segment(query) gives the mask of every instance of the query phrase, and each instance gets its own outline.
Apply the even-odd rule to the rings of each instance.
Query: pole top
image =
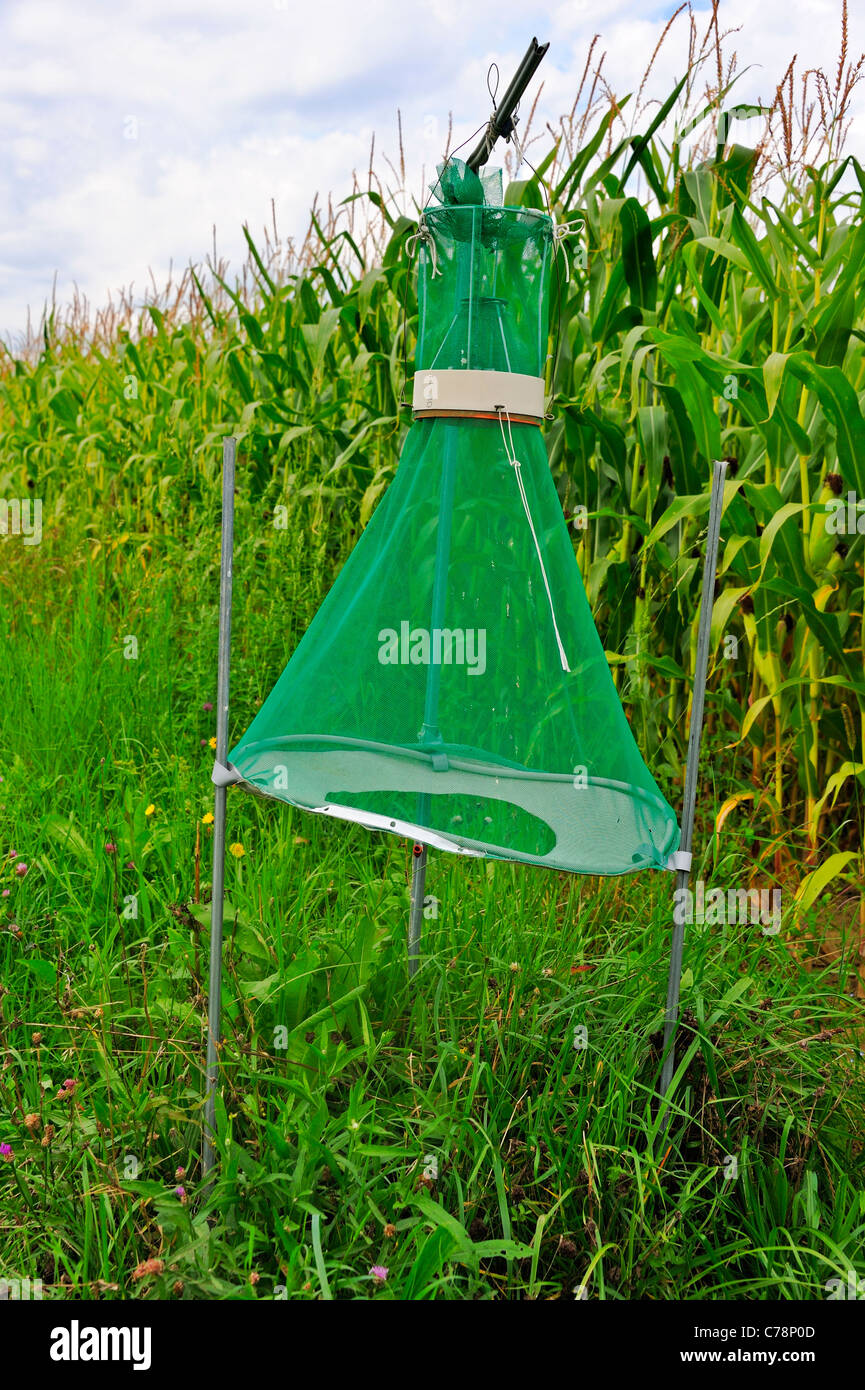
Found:
[[[540,44],[534,36],[516,72],[499,103],[491,114],[485,133],[466,161],[467,166],[476,173],[489,159],[496,141],[502,136],[508,139],[513,132],[516,122],[515,112],[520,100],[549,47],[549,43]]]

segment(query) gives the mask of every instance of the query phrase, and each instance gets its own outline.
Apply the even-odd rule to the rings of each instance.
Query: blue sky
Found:
[[[313,193],[350,192],[352,169],[365,170],[373,131],[381,154],[397,155],[396,112],[401,109],[409,171],[407,206],[440,152],[450,110],[461,140],[489,115],[485,70],[495,58],[506,81],[533,34],[549,41],[538,125],[570,108],[592,35],[600,32],[607,76],[619,94],[637,86],[664,22],[676,5],[642,5],[631,0],[569,0],[541,5],[528,0],[318,0],[312,7],[295,0],[21,0],[0,0],[0,336],[13,344],[24,327],[28,304],[37,318],[57,276],[57,301],[67,301],[76,283],[96,307],[124,285],[144,297],[152,274],[161,283],[169,268],[205,258],[216,226],[217,249],[236,266],[243,260],[242,223],[255,231],[269,220],[273,198],[281,233],[302,233]],[[738,99],[770,98],[787,61],[798,51],[800,67],[837,63],[840,0],[721,0],[722,24],[742,29],[731,41],[741,66],[756,65],[737,88]],[[686,27],[681,22],[656,64],[649,91],[662,97],[685,67]],[[850,47],[857,54],[865,48],[865,5],[852,7]],[[694,8],[703,26],[708,6],[695,0]],[[855,122],[850,147],[862,146]]]

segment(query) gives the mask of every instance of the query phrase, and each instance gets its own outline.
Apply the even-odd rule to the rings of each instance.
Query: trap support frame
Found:
[[[679,849],[673,857],[676,874],[676,895],[689,886],[695,809],[710,640],[710,633],[727,461],[723,460],[714,462],[702,585]],[[216,782],[214,793],[214,816],[205,1108],[202,1171],[206,1177],[215,1163],[214,1134],[221,1026],[221,985],[227,785]],[[228,755],[228,730],[236,440],[232,436],[223,441],[218,669],[217,696],[216,764],[224,766]],[[661,1094],[665,1096],[673,1079],[685,926],[683,916],[674,914],[665,1016]],[[427,861],[427,846],[414,846],[408,938],[408,971],[412,978],[419,968]],[[443,574],[447,565],[447,546],[440,544],[437,560]],[[426,713],[434,721],[434,711],[430,704]]]

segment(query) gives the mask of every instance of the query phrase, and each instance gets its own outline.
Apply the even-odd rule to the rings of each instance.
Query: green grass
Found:
[[[791,89],[780,87],[759,150],[716,137],[730,89],[702,91],[708,45],[664,108],[631,109],[589,98],[537,164],[557,217],[586,223],[553,287],[556,415],[546,440],[565,512],[584,513],[573,548],[634,730],[665,795],[679,805],[711,459],[732,458],[715,608],[695,873],[716,887],[784,885],[786,912],[777,936],[750,925],[688,928],[677,1081],[667,1125],[656,1106],[673,884],[665,875],[609,882],[432,854],[427,885],[439,908],[425,924],[424,967],[410,990],[405,961],[410,846],[230,793],[228,884],[218,1178],[205,1192],[199,1174],[208,951],[209,836],[218,580],[219,446],[228,432],[239,437],[231,735],[248,726],[393,475],[406,422],[397,405],[416,312],[405,241],[417,225],[371,191],[379,226],[363,239],[353,223],[317,224],[298,265],[251,248],[245,289],[190,272],[178,300],[104,319],[94,338],[74,319],[56,322],[0,370],[0,496],[43,500],[42,545],[0,535],[0,982],[0,1228],[0,1276],[42,1278],[47,1296],[489,1298],[827,1298],[827,1281],[863,1275],[862,1025],[863,533],[833,535],[825,503],[865,489],[864,171],[841,157],[840,135],[859,72],[845,56],[821,119],[798,147]],[[508,197],[538,206],[541,178],[533,175]],[[696,118],[703,151],[686,157],[682,132]],[[777,199],[764,200],[766,170],[782,179]]]
[[[413,991],[407,983],[404,943],[411,855],[406,844],[230,793],[228,839],[246,852],[229,858],[218,1181],[202,1193],[199,1172],[207,951],[210,781],[214,652],[215,535],[204,526],[185,552],[166,542],[162,563],[145,569],[129,557],[111,585],[104,551],[67,556],[60,540],[47,539],[11,621],[10,662],[1,667],[3,860],[13,848],[29,870],[19,879],[8,861],[3,873],[1,1134],[14,1156],[0,1165],[0,1266],[7,1277],[42,1277],[46,1296],[517,1298],[712,1298],[825,1298],[827,1280],[859,1269],[865,1210],[859,1118],[865,1096],[855,1017],[845,993],[856,986],[851,961],[823,958],[816,926],[766,936],[757,925],[688,929],[678,1085],[668,1130],[660,1125],[656,1099],[671,899],[667,876],[605,881],[433,854],[428,881],[438,912],[425,923],[424,964]],[[234,723],[238,732],[310,616],[352,537],[333,522],[312,542],[315,502],[308,501],[263,545],[242,502],[236,571]],[[694,870],[714,883],[742,883],[753,847],[733,850],[707,833],[718,804],[709,746],[698,842],[718,857]],[[194,903],[196,833],[201,836],[201,903]],[[128,636],[138,636],[138,659],[123,658]],[[161,1260],[160,1272],[134,1276],[147,1259]],[[374,1264],[389,1268],[385,1285],[370,1282]]]

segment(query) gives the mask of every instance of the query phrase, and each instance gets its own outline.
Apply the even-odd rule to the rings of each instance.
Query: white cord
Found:
[[[513,177],[515,178],[519,172],[523,159],[523,151],[517,134],[516,127],[518,117],[514,116],[511,133],[508,138],[514,147],[516,154],[516,162]]]
[[[574,221],[556,224],[553,229],[553,247],[554,255],[558,252],[566,238],[574,235],[585,227],[584,219],[578,219]],[[570,272],[569,264],[566,256],[564,256],[565,274],[565,280],[569,282]]]
[[[418,225],[418,231],[406,240],[406,250],[409,257],[413,256],[415,243],[419,242],[428,248],[431,260],[431,279],[442,273],[438,265],[437,249],[434,238],[428,224],[421,215]]]
[[[524,510],[533,539],[547,596],[557,645],[562,667],[565,672],[571,672],[559,631],[551,592],[539,543],[531,515],[528,499],[521,473],[521,463],[516,457],[514,448],[510,416],[506,407],[498,405],[497,410],[506,457],[514,470]],[[503,417],[507,420],[508,434],[506,438],[504,429]]]

